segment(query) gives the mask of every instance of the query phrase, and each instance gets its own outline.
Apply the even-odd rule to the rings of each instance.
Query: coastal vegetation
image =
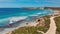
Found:
[[[60,16],[58,17],[57,17],[54,19],[57,27],[57,31],[56,29],[57,33],[58,34],[60,34]]]
[[[43,32],[45,32],[49,29],[50,25],[50,16],[44,16],[48,19],[45,19],[45,24],[44,29],[45,31]]]
[[[11,34],[43,34],[39,31],[45,32],[44,33],[49,29],[50,19],[49,20],[50,16],[43,16],[45,17],[41,17],[45,20],[44,23],[45,25],[44,26],[40,26],[40,24],[39,24],[36,26],[27,26],[21,27],[17,29],[14,30],[14,32],[13,30]]]

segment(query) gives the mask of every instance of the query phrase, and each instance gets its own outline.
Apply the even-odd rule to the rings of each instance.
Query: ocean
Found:
[[[41,16],[39,17],[45,16],[51,14],[53,14],[53,11],[51,10],[46,10],[48,9],[42,10],[29,10],[21,8],[0,8],[0,26],[3,26],[1,27],[6,26],[7,26],[11,23],[16,22],[16,21],[25,19],[29,17],[36,16]]]

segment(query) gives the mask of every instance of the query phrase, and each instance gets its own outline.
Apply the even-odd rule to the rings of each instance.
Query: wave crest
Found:
[[[22,20],[27,18],[27,16],[19,16],[17,17],[11,17],[3,19],[0,19],[0,26],[5,26],[15,22],[19,20]]]

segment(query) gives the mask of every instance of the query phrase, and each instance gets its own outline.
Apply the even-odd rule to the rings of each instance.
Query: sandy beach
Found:
[[[27,27],[31,26],[35,26],[39,23],[32,22],[28,23],[28,25],[25,24],[28,22],[26,22],[21,25],[10,31],[7,33],[11,34],[13,30],[14,32],[14,30],[19,28],[22,27],[27,26]]]

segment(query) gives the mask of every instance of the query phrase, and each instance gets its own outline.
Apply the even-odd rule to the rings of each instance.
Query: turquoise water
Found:
[[[30,15],[30,17],[33,16],[43,16],[48,15],[53,13],[53,11],[51,10],[27,10],[19,8],[0,8],[0,26],[5,26],[9,25],[10,21],[16,22],[14,21],[19,20],[20,20],[28,18]]]

